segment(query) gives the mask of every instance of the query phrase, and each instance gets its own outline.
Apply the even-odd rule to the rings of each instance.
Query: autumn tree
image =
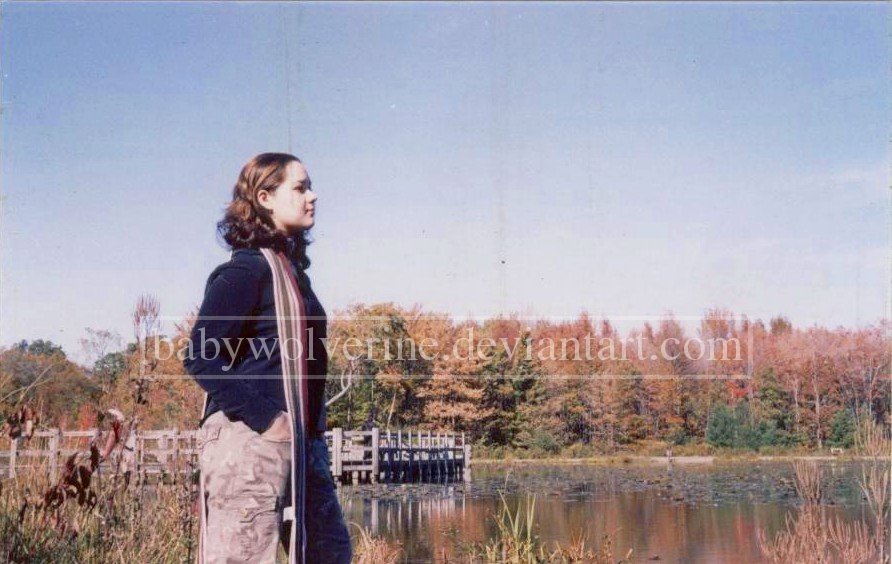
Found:
[[[377,304],[372,306],[355,305],[345,311],[337,313],[336,318],[330,325],[328,338],[332,354],[329,371],[335,374],[353,373],[357,378],[356,383],[342,400],[332,405],[329,414],[336,420],[351,427],[366,419],[373,410],[381,416],[380,424],[385,427],[417,424],[421,416],[421,403],[416,396],[417,389],[431,372],[430,365],[413,346],[414,340],[410,334],[406,312],[392,304]],[[328,390],[333,394],[339,384],[332,381]]]
[[[38,412],[40,420],[47,426],[65,426],[74,424],[83,405],[95,403],[100,395],[99,387],[85,376],[81,368],[69,360],[60,346],[45,340],[37,340],[32,342],[22,341],[0,354],[0,401],[7,416],[26,403]]]
[[[92,366],[101,359],[114,352],[120,351],[122,346],[122,339],[120,335],[115,332],[91,328],[86,328],[87,335],[79,339],[79,344],[83,353],[86,366]]]
[[[432,377],[419,391],[418,396],[424,403],[424,419],[437,430],[465,431],[473,432],[479,423],[492,415],[492,408],[481,407],[484,396],[483,381],[481,377],[481,363],[476,355],[468,358],[441,355],[435,360]]]

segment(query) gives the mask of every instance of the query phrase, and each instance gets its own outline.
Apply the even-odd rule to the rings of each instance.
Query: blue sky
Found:
[[[483,316],[512,311],[541,316],[571,316],[585,310],[596,316],[699,315],[712,306],[765,319],[783,313],[799,325],[860,326],[888,315],[890,44],[888,3],[423,4],[3,3],[0,36],[3,111],[0,120],[0,346],[22,339],[51,338],[73,355],[86,327],[112,329],[130,337],[130,312],[140,292],[156,294],[164,315],[178,318],[199,305],[208,272],[228,257],[213,231],[241,165],[259,151],[293,151],[304,160],[320,196],[310,272],[317,292],[330,313],[354,302],[390,301],[458,315]]]

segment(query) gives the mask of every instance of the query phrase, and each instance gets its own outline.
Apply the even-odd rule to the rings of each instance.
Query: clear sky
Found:
[[[319,196],[310,275],[329,313],[353,303],[386,301],[459,315],[483,316],[512,311],[545,316],[571,316],[586,310],[595,316],[698,315],[715,306],[765,319],[783,313],[798,325],[857,326],[888,316],[890,140],[890,5],[886,3],[485,4],[27,3],[1,3],[0,58],[2,77],[0,276],[0,346],[22,339],[51,338],[73,355],[86,327],[115,330],[130,338],[130,312],[142,291],[158,296],[165,316],[180,317],[199,305],[208,272],[228,258],[214,231],[241,165],[259,151],[294,151],[305,162]]]

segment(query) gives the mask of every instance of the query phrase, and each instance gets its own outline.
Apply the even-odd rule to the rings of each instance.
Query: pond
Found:
[[[408,562],[437,562],[461,556],[463,543],[480,542],[495,536],[497,529],[493,518],[503,506],[498,492],[502,491],[512,509],[535,494],[537,534],[552,547],[554,541],[566,544],[582,533],[595,546],[605,534],[610,534],[615,557],[619,558],[632,548],[632,562],[761,562],[757,532],[760,528],[772,536],[784,526],[785,516],[801,504],[795,492],[793,463],[776,461],[697,464],[599,466],[595,465],[474,465],[471,483],[358,486],[341,486],[340,493],[346,520],[367,526],[374,535],[401,542]],[[864,462],[820,461],[826,495],[825,510],[846,520],[868,519],[869,511],[857,484]]]

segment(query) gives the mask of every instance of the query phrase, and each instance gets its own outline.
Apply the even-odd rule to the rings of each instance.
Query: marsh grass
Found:
[[[163,475],[152,485],[145,474],[128,483],[120,474],[102,474],[96,447],[92,445],[89,451],[69,457],[54,481],[47,462],[33,466],[16,478],[0,481],[0,557],[7,562],[192,562],[195,557],[198,523],[194,467],[185,475],[174,473]],[[784,529],[771,539],[759,530],[759,544],[768,562],[796,562],[889,563],[890,474],[886,460],[878,457],[864,466],[858,483],[868,506],[868,518],[851,523],[829,515],[823,501],[823,476],[815,462],[795,462],[796,489],[804,504],[797,512],[787,517]],[[512,505],[500,490],[501,507],[492,518],[496,528],[494,538],[467,546],[458,561],[513,564],[589,562],[598,564],[630,561],[631,549],[621,558],[616,557],[609,534],[594,542],[580,531],[567,544],[545,543],[538,535],[536,496],[529,496]],[[354,562],[365,564],[394,564],[406,558],[402,546],[371,535],[368,530],[355,524],[359,532],[354,538]],[[865,444],[874,444],[874,452],[883,452],[879,435],[867,436]]]
[[[618,559],[614,556],[611,539],[606,534],[599,543],[591,543],[585,534],[580,531],[574,535],[569,544],[563,545],[555,542],[552,549],[542,541],[536,532],[536,505],[535,496],[530,496],[512,507],[500,489],[501,507],[499,513],[493,516],[497,531],[494,537],[484,542],[470,543],[461,547],[461,555],[449,558],[444,551],[436,561],[445,563],[530,564],[585,563],[590,564],[618,564],[628,562],[633,550],[629,549],[624,558]],[[405,554],[399,543],[392,543],[380,537],[373,537],[369,531],[356,523],[350,523],[360,533],[354,540],[354,564],[395,564],[405,559]]]
[[[807,506],[819,505],[823,496],[822,479],[822,475],[818,467],[814,462],[794,461],[795,486],[798,494]]]
[[[501,501],[501,509],[494,519],[497,528],[495,537],[483,543],[478,543],[470,548],[467,561],[506,564],[548,564],[584,562],[593,564],[622,563],[627,562],[632,553],[631,548],[623,558],[618,560],[614,557],[610,535],[605,535],[599,544],[591,544],[585,533],[581,532],[576,533],[568,545],[562,545],[556,541],[551,549],[540,538],[536,532],[536,496],[528,496],[513,508],[502,492],[498,491]]]
[[[856,429],[854,435],[855,447],[855,451],[862,455],[871,457],[877,459],[892,456],[892,437],[890,437],[887,428],[866,417]]]
[[[483,554],[488,562],[539,562],[545,558],[545,549],[535,532],[535,496],[527,497],[525,504],[519,503],[513,512],[502,491],[498,491],[502,503],[501,511],[495,520],[498,528],[498,536],[493,540],[483,545]]]
[[[359,532],[358,538],[355,540],[353,564],[396,564],[399,560],[403,553],[402,548],[398,543],[393,543],[379,537],[373,537],[369,530],[356,523],[351,523]]]
[[[194,507],[194,489],[189,475],[149,485],[145,475],[128,487],[121,475],[102,475],[98,462],[98,454],[94,446],[89,453],[79,453],[70,457],[55,481],[51,479],[49,467],[45,462],[0,483],[0,555],[6,562],[188,562],[194,559],[198,520]]]
[[[819,505],[822,498],[822,473],[814,462],[795,462],[795,485],[803,504],[796,514],[788,515],[785,521],[785,528],[772,539],[767,538],[763,530],[757,532],[761,550],[769,562],[780,564],[795,562],[858,564],[889,563],[888,541],[889,537],[889,470],[885,463],[876,458],[868,467],[864,467],[859,484],[867,502],[870,512],[870,519],[848,523],[836,516],[828,517],[825,506]]]

